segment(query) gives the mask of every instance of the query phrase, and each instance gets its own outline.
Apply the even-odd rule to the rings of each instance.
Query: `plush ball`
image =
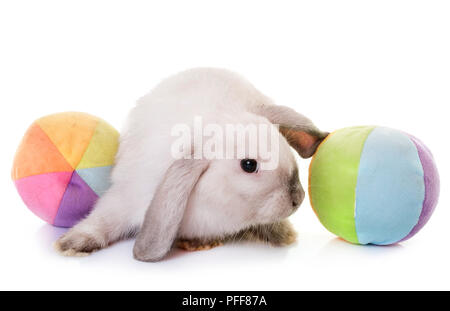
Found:
[[[362,126],[341,129],[329,135],[320,145],[310,164],[309,189],[311,204],[321,223],[331,232],[352,243],[365,244],[388,245],[408,239],[417,233],[428,221],[437,203],[439,194],[439,178],[437,169],[430,151],[420,140],[406,133],[389,128],[372,126]]]
[[[29,209],[42,219],[50,224],[61,227],[71,227],[88,214],[98,197],[108,189],[110,172],[118,146],[118,132],[111,126],[104,121],[88,114],[76,112],[65,112],[43,117],[35,121],[27,130],[19,146],[14,159],[12,174],[12,178],[22,199]]]

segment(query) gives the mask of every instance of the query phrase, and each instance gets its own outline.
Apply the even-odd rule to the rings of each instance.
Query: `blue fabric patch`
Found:
[[[101,167],[97,167],[80,169],[76,171],[80,177],[84,180],[97,195],[100,196],[111,186],[110,179],[110,175],[112,166],[103,166]]]
[[[397,242],[406,236],[418,222],[422,208],[425,195],[424,175],[422,165],[415,145],[406,134],[389,128],[377,127],[369,134],[362,151],[356,188],[355,219],[356,230],[358,239],[361,244],[372,244],[385,245]]]

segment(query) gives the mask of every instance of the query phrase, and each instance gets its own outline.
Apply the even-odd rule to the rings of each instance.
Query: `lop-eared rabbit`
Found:
[[[81,256],[106,247],[117,240],[137,236],[133,251],[135,258],[142,261],[158,261],[164,258],[174,245],[190,250],[207,249],[229,240],[246,239],[264,241],[274,245],[287,245],[295,240],[295,232],[286,218],[294,212],[304,199],[304,191],[300,183],[298,169],[291,147],[303,158],[311,157],[320,143],[328,134],[320,131],[309,119],[290,108],[273,104],[272,101],[239,75],[223,69],[199,68],[186,71],[168,78],[139,100],[130,113],[120,137],[120,144],[111,176],[112,186],[98,200],[91,213],[56,241],[55,248],[64,255]],[[264,125],[275,133],[278,140],[276,166],[269,169],[261,169],[267,158],[262,159],[258,154],[250,158],[247,153],[230,158],[202,158],[202,150],[208,142],[207,138],[199,142],[192,138],[190,147],[176,155],[174,150],[176,126],[183,125],[193,129],[196,118],[201,118],[202,123],[223,126],[231,124],[247,127],[251,125]],[[249,139],[235,140],[231,148],[248,150]]]

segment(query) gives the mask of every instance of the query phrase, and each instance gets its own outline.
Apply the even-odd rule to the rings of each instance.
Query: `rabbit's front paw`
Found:
[[[93,252],[102,248],[105,246],[102,240],[92,235],[85,233],[74,231],[70,231],[61,237],[54,243],[54,247],[56,251],[65,256],[86,256]]]

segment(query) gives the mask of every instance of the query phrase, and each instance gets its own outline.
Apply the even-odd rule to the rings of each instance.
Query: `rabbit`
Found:
[[[329,134],[318,129],[308,118],[285,106],[276,105],[240,75],[224,69],[210,68],[195,68],[177,74],[164,80],[148,94],[138,100],[136,106],[131,110],[120,136],[120,142],[111,176],[111,187],[99,198],[90,214],[59,238],[54,245],[58,252],[71,256],[83,256],[125,238],[136,237],[133,253],[135,259],[150,262],[162,260],[174,245],[189,250],[208,249],[233,240],[251,240],[264,241],[274,245],[286,245],[295,241],[295,232],[287,219],[303,201],[305,194],[300,182],[298,168],[291,147],[303,158],[311,157],[320,143]],[[275,168],[264,170],[257,169],[264,160],[257,158],[207,159],[191,155],[204,147],[203,143],[193,142],[191,150],[179,152],[192,157],[175,157],[173,153],[174,136],[173,129],[175,124],[187,124],[189,128],[193,128],[193,120],[200,115],[204,121],[222,126],[226,124],[262,124],[274,129],[278,140],[278,161]],[[246,143],[234,142],[233,149],[237,148]]]

